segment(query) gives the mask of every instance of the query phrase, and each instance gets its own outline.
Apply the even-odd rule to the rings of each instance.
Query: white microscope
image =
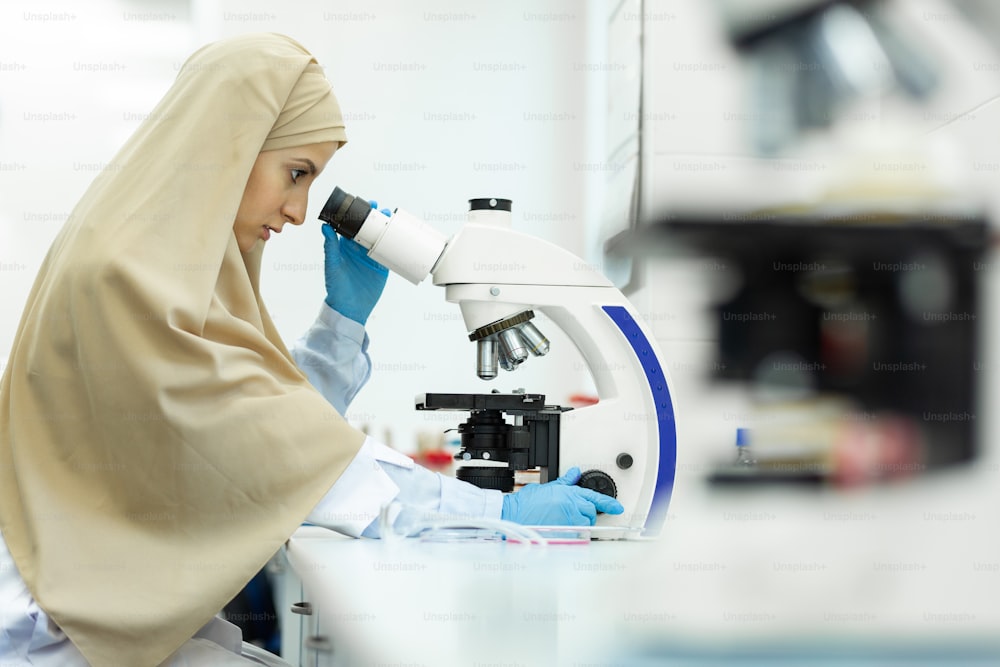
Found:
[[[425,394],[417,397],[417,409],[464,410],[472,414],[458,429],[462,444],[456,476],[484,488],[512,491],[515,471],[539,469],[541,482],[551,481],[573,465],[584,470],[579,485],[616,497],[626,509],[622,515],[598,515],[597,524],[611,538],[657,535],[666,515],[676,472],[676,414],[670,380],[654,339],[627,299],[607,278],[577,257],[552,243],[511,230],[510,199],[471,199],[467,223],[450,239],[401,208],[386,216],[366,202],[335,187],[319,217],[367,249],[369,256],[416,285],[431,273],[434,284],[445,286],[447,300],[459,304],[471,340],[477,343],[477,375],[484,380],[494,380],[500,368],[513,371],[531,355],[540,356],[548,352],[549,342],[530,320],[538,310],[563,329],[581,353],[595,382],[599,402],[578,409],[546,405],[544,395],[523,393]]]

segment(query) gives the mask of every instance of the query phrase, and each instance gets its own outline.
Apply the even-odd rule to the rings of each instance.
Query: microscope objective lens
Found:
[[[477,373],[478,377],[484,380],[491,380],[497,377],[498,373],[499,350],[496,338],[490,337],[477,341]]]
[[[526,322],[518,326],[519,333],[527,345],[530,352],[536,356],[543,356],[550,350],[550,344],[548,340],[532,322]]]
[[[516,328],[510,328],[499,333],[500,348],[512,365],[516,366],[523,362],[527,358],[528,354],[524,341]]]

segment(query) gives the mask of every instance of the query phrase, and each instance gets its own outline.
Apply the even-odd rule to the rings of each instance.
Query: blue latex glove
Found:
[[[615,498],[575,485],[581,475],[580,468],[573,467],[555,481],[543,484],[528,484],[516,493],[504,495],[501,518],[526,525],[568,525],[581,526],[594,525],[598,511],[610,514],[621,514],[624,508]]]
[[[367,256],[367,252],[361,245],[350,239],[342,237],[328,224],[322,224],[321,228],[324,235],[326,302],[331,308],[344,316],[361,324],[365,324],[384,288],[389,270]]]

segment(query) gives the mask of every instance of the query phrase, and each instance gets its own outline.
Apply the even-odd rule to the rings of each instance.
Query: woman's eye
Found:
[[[293,183],[297,182],[298,178],[308,173],[304,170],[296,169],[292,169],[290,173],[291,173],[291,179]]]

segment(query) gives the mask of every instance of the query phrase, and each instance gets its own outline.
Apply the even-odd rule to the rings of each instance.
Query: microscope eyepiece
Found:
[[[353,239],[358,233],[371,211],[371,203],[348,193],[336,186],[318,217],[330,225],[343,236]]]
[[[328,198],[318,217],[345,238],[353,240],[366,250],[368,257],[416,285],[430,274],[443,253],[448,241],[445,236],[415,216],[401,209],[394,209],[390,214],[373,209],[371,203],[336,187]]]

